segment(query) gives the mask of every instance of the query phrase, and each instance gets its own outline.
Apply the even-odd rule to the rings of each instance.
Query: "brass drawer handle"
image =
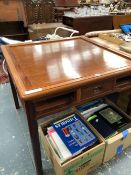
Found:
[[[98,93],[101,92],[102,88],[103,90],[103,86],[101,85],[97,85],[99,86],[93,87],[93,89],[94,93]]]

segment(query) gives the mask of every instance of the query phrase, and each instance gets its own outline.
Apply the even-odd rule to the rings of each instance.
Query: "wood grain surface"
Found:
[[[14,45],[2,46],[2,50],[4,54],[8,67],[10,73],[15,84],[22,99],[29,99],[33,98],[37,96],[45,96],[66,90],[70,90],[74,88],[86,85],[86,84],[95,82],[109,78],[118,76],[124,73],[131,73],[131,61],[123,57],[90,42],[86,38],[82,37],[73,37],[75,38],[70,38],[58,40],[33,43],[29,43],[19,44]]]

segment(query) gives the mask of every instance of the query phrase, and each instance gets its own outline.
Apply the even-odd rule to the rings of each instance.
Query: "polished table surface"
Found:
[[[102,48],[95,45],[89,42],[83,37],[74,37],[76,38],[57,41],[48,41],[39,43],[35,43],[27,44],[28,43],[13,45],[3,46],[3,50],[5,54],[7,64],[14,80],[19,93],[21,98],[25,100],[31,99],[37,96],[49,95],[53,90],[54,94],[58,89],[61,90],[67,86],[67,89],[71,89],[77,85],[98,79],[105,76],[107,77],[121,72],[127,72],[131,67],[131,63],[129,60],[122,57]]]
[[[32,43],[23,43],[12,45],[6,45],[1,47],[6,60],[8,69],[11,86],[16,108],[19,109],[19,104],[17,94],[18,93],[26,112],[29,129],[31,138],[35,162],[37,175],[43,175],[42,166],[38,130],[38,126],[37,119],[62,110],[75,105],[81,104],[96,98],[102,97],[111,93],[131,88],[131,62],[128,56],[111,51],[90,41],[89,39],[83,36],[69,38],[58,40],[54,40]]]

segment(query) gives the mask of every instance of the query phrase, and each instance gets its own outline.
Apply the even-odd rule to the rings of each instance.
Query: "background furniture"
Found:
[[[2,36],[13,39],[17,40],[24,41],[28,39],[28,32],[27,27],[24,27],[24,25],[23,21],[10,21],[8,22],[0,22],[0,36]]]
[[[103,47],[108,49],[117,53],[122,53],[120,54],[127,55],[129,60],[130,58],[131,60],[131,54],[123,51],[121,51],[119,45],[120,47],[121,42],[117,41],[117,37],[115,42],[115,38],[114,36],[112,40],[109,38],[108,40],[108,36],[103,37],[102,36],[101,34],[110,34],[108,35],[115,33],[122,33],[121,29],[115,29],[113,30],[109,30],[97,31],[89,32],[84,35],[89,38],[90,38],[90,41],[93,42],[97,43],[97,44],[102,46]],[[122,40],[123,42],[121,43],[127,43]],[[120,40],[119,37],[118,40]]]
[[[71,17],[63,16],[63,24],[70,26],[74,29],[79,31],[80,33],[78,34],[82,35],[88,32],[92,31],[105,30],[109,30],[113,29],[113,23],[112,25],[113,16],[109,15],[105,16],[95,16],[79,17],[73,17],[75,18]]]
[[[14,39],[23,40],[24,40],[28,39],[27,22],[26,14],[25,11],[24,6],[22,1],[16,0],[5,0],[7,1],[1,0],[0,3],[0,10],[1,14],[0,19],[0,35],[3,36]]]
[[[23,21],[24,23],[25,28],[27,26],[27,22],[26,15],[24,7],[23,2],[18,0],[1,0],[0,3],[0,11],[1,13],[0,18],[0,22],[4,22],[19,21]]]
[[[50,23],[54,22],[54,1],[52,0],[40,0],[34,1],[28,0],[24,0],[24,4],[26,11],[27,18],[28,24],[39,23]]]
[[[114,29],[116,29],[120,28],[120,26],[119,28],[120,24],[131,24],[131,14],[128,15],[116,16],[113,17],[113,25]]]
[[[55,6],[58,7],[71,7],[78,6],[78,0],[67,0],[69,1],[65,0],[54,0]]]
[[[78,34],[82,35],[88,32],[95,31],[103,30],[107,30],[118,29],[120,24],[123,23],[131,23],[131,15],[107,15],[105,16],[96,16],[80,17],[74,17],[63,16],[63,24],[70,26],[74,29],[79,31],[80,33]]]
[[[55,13],[54,11],[55,15],[55,21],[58,22],[60,21],[61,23],[63,18],[64,12],[69,11],[71,11],[71,7],[54,7]]]

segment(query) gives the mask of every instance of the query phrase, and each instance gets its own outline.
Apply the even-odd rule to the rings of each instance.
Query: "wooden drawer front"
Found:
[[[71,104],[72,106],[75,100],[75,92],[74,94],[73,92],[68,94],[57,96],[58,97],[53,97],[49,99],[45,100],[42,100],[38,102],[34,102],[36,110],[37,116],[38,117],[43,116],[41,115],[46,115],[54,113],[58,111],[60,111],[66,108],[71,106]]]
[[[120,77],[116,78],[115,84],[115,88],[119,90],[119,89],[123,90],[127,88],[131,87],[131,74],[128,75],[127,75]]]
[[[114,81],[112,80],[104,80],[106,81],[102,81],[98,83],[97,83],[87,86],[83,87],[81,90],[81,100],[82,100],[93,97],[99,95],[103,94],[107,92],[111,92],[113,89]]]

